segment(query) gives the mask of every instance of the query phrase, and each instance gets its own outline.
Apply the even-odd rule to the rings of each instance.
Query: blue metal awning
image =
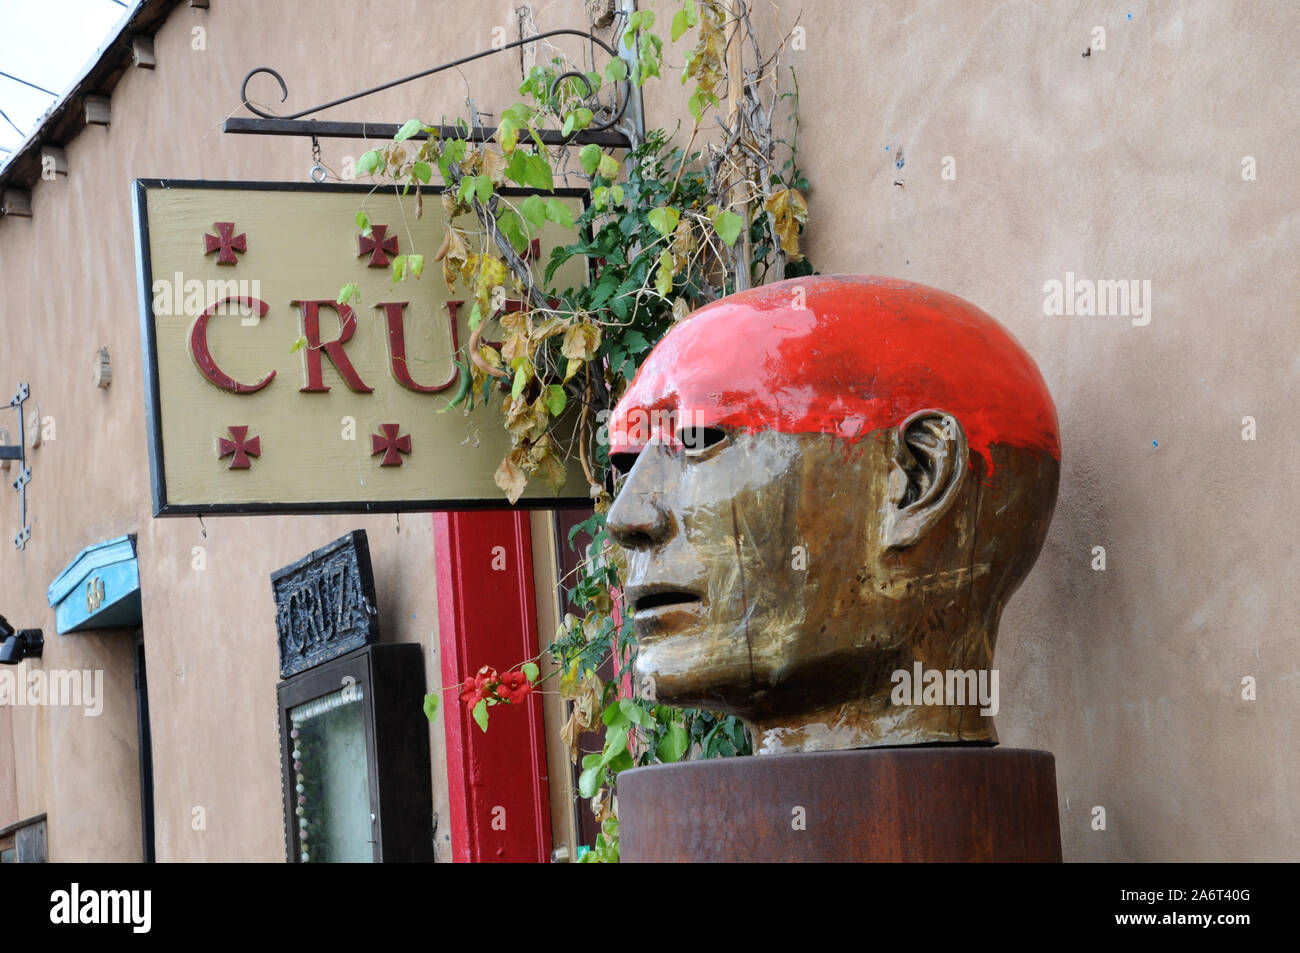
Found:
[[[134,627],[141,624],[140,582],[134,535],[127,535],[95,544],[82,550],[49,586],[47,592],[48,604],[56,610],[56,626],[58,634],[102,628]]]

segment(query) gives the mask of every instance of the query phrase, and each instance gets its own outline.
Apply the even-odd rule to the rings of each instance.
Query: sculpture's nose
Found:
[[[672,537],[673,520],[664,503],[665,477],[662,448],[651,446],[641,452],[626,481],[610,509],[606,521],[607,530],[618,545],[631,550],[647,549],[662,544]]]

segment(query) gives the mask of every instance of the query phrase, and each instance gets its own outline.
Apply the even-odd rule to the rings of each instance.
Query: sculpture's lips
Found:
[[[628,587],[626,596],[635,624],[640,628],[647,625],[657,629],[663,627],[674,614],[684,613],[697,617],[703,606],[703,601],[699,595],[685,588],[671,584],[659,583]]]

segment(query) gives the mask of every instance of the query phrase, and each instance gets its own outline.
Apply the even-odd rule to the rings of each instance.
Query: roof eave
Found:
[[[63,147],[86,127],[85,97],[89,95],[108,96],[134,62],[132,40],[136,36],[153,36],[171,12],[183,0],[138,0],[135,6],[123,16],[114,32],[66,91],[50,108],[34,130],[0,167],[0,192],[7,188],[30,189],[41,177],[41,146],[46,145]]]

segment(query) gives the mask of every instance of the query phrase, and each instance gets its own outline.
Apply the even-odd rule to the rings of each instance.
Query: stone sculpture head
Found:
[[[1056,410],[1036,365],[1011,335],[991,317],[958,297],[908,282],[872,277],[827,276],[793,279],[734,295],[703,308],[671,330],[652,352],[610,420],[611,461],[626,478],[608,514],[608,528],[626,560],[624,603],[640,639],[636,672],[660,703],[733,712],[748,722],[761,753],[921,743],[996,742],[991,711],[976,698],[971,676],[954,678],[949,672],[990,673],[1001,609],[1031,568],[1046,535],[1057,493],[1060,451]],[[903,683],[933,669],[944,674],[945,695],[916,693],[899,704]]]

